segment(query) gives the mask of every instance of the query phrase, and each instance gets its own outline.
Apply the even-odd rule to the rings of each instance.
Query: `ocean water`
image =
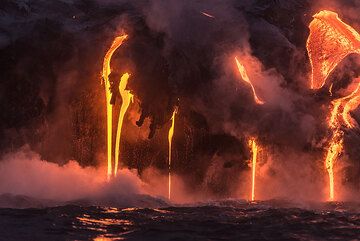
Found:
[[[165,206],[157,208],[119,208],[100,206],[68,205],[46,208],[28,208],[24,209],[4,208],[0,209],[0,240],[360,240],[360,205],[352,203],[319,203],[295,208],[292,203],[283,201],[273,201],[250,203],[240,200],[225,200],[181,206]]]

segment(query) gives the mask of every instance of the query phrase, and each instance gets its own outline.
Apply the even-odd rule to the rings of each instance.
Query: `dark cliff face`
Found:
[[[258,135],[261,143],[296,152],[313,152],[319,156],[319,151],[311,143],[324,133],[326,113],[320,106],[330,101],[323,92],[316,95],[307,89],[306,77],[310,70],[305,47],[308,31],[307,27],[313,10],[310,1],[212,1],[206,4],[195,1],[171,1],[164,3],[156,1],[59,1],[24,0],[20,1],[2,1],[0,8],[0,147],[3,153],[28,144],[49,161],[64,162],[70,159],[76,159],[83,165],[96,165],[101,159],[101,153],[105,153],[105,115],[104,90],[100,83],[102,63],[105,52],[120,29],[125,29],[131,37],[115,54],[112,68],[118,72],[129,71],[133,73],[128,87],[141,102],[138,125],[142,125],[145,118],[150,119],[150,140],[139,138],[135,141],[124,138],[122,158],[124,165],[137,168],[141,171],[150,165],[165,169],[167,154],[167,131],[172,111],[177,104],[180,108],[174,140],[175,158],[174,171],[189,177],[189,182],[200,185],[208,168],[215,162],[220,176],[229,169],[235,170],[232,175],[247,169],[249,155],[245,135]],[[285,110],[277,104],[262,107],[256,106],[246,85],[236,86],[237,75],[228,73],[223,62],[226,55],[246,47],[262,64],[262,70],[271,78],[281,79],[279,91],[291,97],[280,101],[289,102],[290,110]],[[316,130],[303,132],[304,120],[318,119],[311,128]],[[356,153],[350,152],[355,166],[359,162]],[[201,11],[207,11],[216,17],[212,18],[201,15]],[[133,126],[130,132],[135,130],[134,123],[126,119],[124,124]],[[351,180],[356,179],[358,173],[351,172]]]

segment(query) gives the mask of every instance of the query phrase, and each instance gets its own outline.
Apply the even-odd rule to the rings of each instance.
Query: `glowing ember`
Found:
[[[216,18],[214,16],[208,13],[204,12],[200,12],[201,14],[207,17],[212,18]]]
[[[123,42],[127,37],[127,35],[123,35],[116,38],[115,39],[112,44],[110,48],[107,52],[104,58],[102,76],[104,82],[106,94],[106,98],[107,120],[107,157],[108,167],[107,172],[108,178],[110,178],[112,174],[112,125],[113,107],[110,102],[111,98],[111,96],[109,76],[111,73],[111,66],[110,68],[111,59],[115,51],[120,47]]]
[[[175,109],[173,113],[172,118],[171,117],[172,124],[169,130],[168,139],[169,144],[168,157],[168,166],[169,170],[168,183],[168,195],[169,201],[171,198],[171,169],[172,151],[172,143],[175,127],[175,117],[177,113],[177,109]]]
[[[239,62],[239,61],[236,56],[235,59],[235,60],[240,74],[243,80],[249,84],[251,86],[255,102],[260,105],[264,104],[265,102],[260,99],[257,95],[254,87],[248,76],[245,68],[243,64]]]
[[[257,157],[258,151],[258,147],[256,142],[255,139],[251,139],[250,142],[250,144],[252,152],[252,179],[251,196],[251,200],[254,201],[255,199],[255,191],[256,173]]]
[[[352,53],[360,53],[360,36],[352,27],[341,21],[336,13],[324,10],[314,15],[314,19],[310,24],[310,34],[307,43],[307,48],[312,68],[311,84],[311,88],[316,89],[320,88],[325,84],[326,80],[339,63],[348,55]],[[332,131],[332,137],[330,141],[325,160],[325,164],[329,177],[329,200],[334,200],[335,196],[334,177],[334,166],[336,159],[341,153],[343,149],[343,132],[341,128],[342,123],[338,120],[341,116],[344,124],[349,128],[354,128],[356,122],[350,117],[350,112],[359,106],[360,102],[359,83],[357,88],[351,92],[348,96],[333,101],[333,107],[328,122],[329,127]],[[332,84],[331,84],[329,91],[332,96]]]
[[[341,21],[338,14],[330,11],[324,10],[314,15],[314,19],[310,24],[310,34],[307,43],[307,47],[308,53],[312,67],[311,86],[312,89],[317,89],[322,87],[325,83],[327,78],[339,63],[348,55],[352,53],[360,53],[360,36],[352,27]]]
[[[130,75],[127,72],[121,78],[121,80],[119,86],[119,91],[122,98],[122,104],[120,110],[117,129],[116,143],[115,148],[115,162],[114,175],[116,176],[117,174],[119,161],[120,143],[122,127],[125,114],[129,106],[131,101],[133,101],[133,96],[128,89],[127,91],[126,88]]]

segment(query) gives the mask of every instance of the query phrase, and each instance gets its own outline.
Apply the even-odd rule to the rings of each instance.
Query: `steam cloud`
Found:
[[[69,203],[79,203],[85,205],[108,205],[121,207],[146,206],[152,206],[156,207],[164,205],[166,202],[149,196],[146,186],[139,178],[135,170],[132,171],[125,169],[120,172],[118,177],[110,182],[106,181],[105,169],[92,167],[82,167],[75,161],[70,161],[61,167],[57,164],[41,160],[37,154],[25,147],[15,153],[5,155],[0,163],[0,207],[13,207],[17,208],[26,207],[51,206]],[[25,197],[24,201],[20,200]]]

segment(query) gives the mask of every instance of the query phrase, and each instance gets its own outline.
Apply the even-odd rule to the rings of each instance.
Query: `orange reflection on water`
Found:
[[[83,217],[77,217],[77,221],[78,220],[83,224],[88,225],[92,225],[97,224],[101,226],[103,225],[107,226],[108,225],[121,225],[130,226],[134,224],[128,220],[118,219],[104,218],[106,219],[97,219],[91,218],[87,215],[83,215]]]
[[[110,208],[104,208],[104,211],[102,212],[107,213],[117,213],[120,211],[116,208],[108,207]]]
[[[93,241],[106,241],[121,240],[125,240],[122,238],[115,238],[117,239],[113,238],[110,238],[102,236],[101,236],[94,238]]]

